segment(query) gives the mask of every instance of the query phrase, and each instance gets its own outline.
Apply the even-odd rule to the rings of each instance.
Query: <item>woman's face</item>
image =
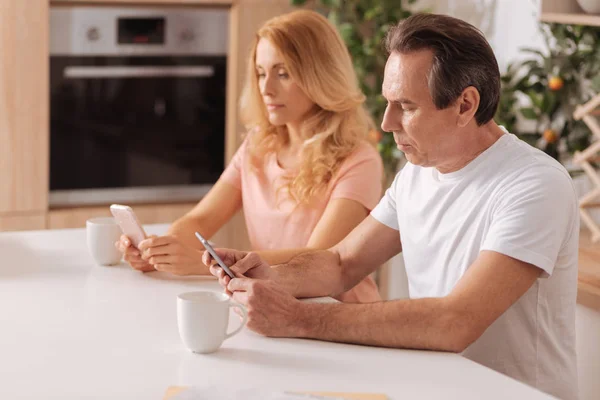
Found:
[[[270,123],[276,126],[292,124],[299,124],[315,105],[289,75],[283,60],[276,48],[268,40],[261,38],[258,43],[256,51],[256,61],[255,65],[259,88],[267,111]]]

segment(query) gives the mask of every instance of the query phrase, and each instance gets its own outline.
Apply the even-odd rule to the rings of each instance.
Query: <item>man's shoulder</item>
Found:
[[[502,169],[504,173],[514,179],[515,183],[525,180],[538,181],[554,182],[558,184],[571,184],[570,175],[563,165],[549,155],[512,135],[510,136],[511,143],[505,148],[505,152],[501,155],[505,161],[502,164]]]

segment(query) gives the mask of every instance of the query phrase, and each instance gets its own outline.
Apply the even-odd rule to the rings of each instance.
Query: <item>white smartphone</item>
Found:
[[[116,221],[123,233],[125,235],[130,239],[133,246],[138,248],[140,242],[147,238],[147,236],[137,217],[131,207],[124,205],[114,204],[110,206],[110,210]]]
[[[195,234],[197,238],[211,255],[212,257],[219,265],[225,272],[229,277],[233,279],[235,277],[231,270],[228,268],[222,260],[216,253],[208,241],[204,238],[203,238],[199,232],[195,232]]]

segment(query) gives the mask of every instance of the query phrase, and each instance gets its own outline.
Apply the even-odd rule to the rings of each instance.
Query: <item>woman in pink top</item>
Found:
[[[242,207],[252,248],[272,265],[284,262],[307,249],[324,249],[335,245],[365,218],[381,197],[383,168],[379,155],[366,138],[373,124],[363,105],[365,98],[360,90],[348,51],[337,31],[324,17],[313,11],[301,10],[271,19],[258,31],[249,61],[246,83],[240,104],[242,119],[250,132],[217,183],[195,208],[172,225],[167,236],[148,238],[135,250],[125,236],[117,244],[125,253],[125,259],[135,268],[142,271],[161,270],[181,275],[210,274],[201,259],[204,250],[192,233],[198,230],[204,237],[211,237]],[[342,301],[365,302],[380,300],[375,283],[369,277],[349,291],[338,296]]]

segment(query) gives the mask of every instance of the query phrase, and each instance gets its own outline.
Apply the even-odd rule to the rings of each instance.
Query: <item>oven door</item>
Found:
[[[198,200],[218,179],[224,168],[226,58],[205,56],[97,57],[51,56],[51,100],[50,205],[55,206],[79,204],[103,204],[113,202],[142,202],[184,200]]]

